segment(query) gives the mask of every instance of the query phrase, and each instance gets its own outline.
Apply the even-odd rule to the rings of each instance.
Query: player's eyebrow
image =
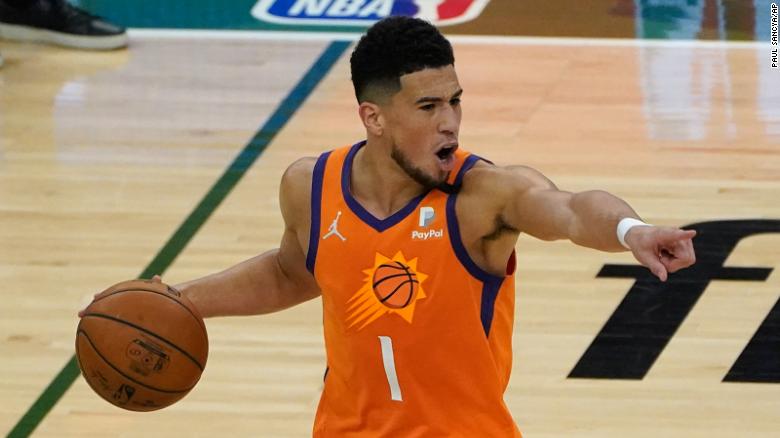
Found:
[[[427,103],[437,103],[442,101],[444,100],[440,97],[421,97],[414,103],[416,104]],[[459,89],[458,91],[454,93],[452,97],[449,100],[455,99],[460,97],[463,93],[463,89]]]

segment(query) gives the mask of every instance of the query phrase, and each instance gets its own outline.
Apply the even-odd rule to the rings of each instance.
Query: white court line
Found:
[[[626,47],[689,47],[714,48],[767,48],[770,42],[705,40],[655,40],[624,38],[596,38],[501,36],[449,35],[444,34],[452,42],[458,44],[524,45],[545,46],[603,46]],[[223,40],[326,41],[340,40],[355,41],[362,35],[360,33],[326,32],[270,31],[164,29],[150,29],[132,28],[127,30],[131,39],[200,39]]]
[[[152,29],[130,28],[128,32],[130,38],[145,39],[200,39],[223,40],[269,40],[318,41],[329,41],[338,40],[355,41],[360,37],[360,33],[314,32],[261,31],[235,30],[214,30],[182,29]]]
[[[713,48],[761,48],[769,46],[769,42],[741,41],[701,40],[656,40],[625,38],[586,38],[564,37],[537,37],[515,36],[490,36],[468,35],[447,35],[448,39],[454,43],[468,44],[517,45],[589,46],[642,47],[690,47]]]

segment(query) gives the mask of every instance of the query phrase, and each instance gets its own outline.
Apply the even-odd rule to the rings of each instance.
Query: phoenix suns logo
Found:
[[[417,301],[426,297],[422,284],[429,276],[417,270],[418,258],[407,260],[399,250],[391,259],[377,252],[373,267],[362,271],[366,275],[363,286],[348,300],[348,316],[347,321],[350,328],[355,327],[360,330],[383,315],[390,314],[396,314],[408,322],[412,322]]]

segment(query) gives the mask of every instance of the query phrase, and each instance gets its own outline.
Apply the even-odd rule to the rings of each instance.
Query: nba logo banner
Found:
[[[411,16],[424,19],[436,25],[448,25],[466,22],[478,17],[490,0],[259,0],[251,11],[252,17],[272,23],[306,25],[343,25],[368,26],[381,19],[391,15]]]

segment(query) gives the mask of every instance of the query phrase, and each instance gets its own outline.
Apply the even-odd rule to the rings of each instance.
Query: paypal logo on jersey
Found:
[[[373,22],[392,15],[412,16],[424,19],[436,25],[444,25],[462,23],[477,18],[490,0],[259,0],[250,12],[253,17],[268,22],[286,24],[341,25],[370,26]]]
[[[429,206],[422,206],[419,211],[419,217],[418,226],[421,228],[426,228],[430,226],[436,216],[434,208]],[[442,238],[444,234],[442,229],[432,229],[424,231],[413,230],[411,233],[412,240],[425,240]]]
[[[418,223],[419,227],[428,227],[433,220],[435,216],[435,210],[431,207],[426,206],[420,208],[419,219]]]
[[[431,229],[426,231],[420,231],[414,230],[411,232],[411,236],[412,240],[420,240],[437,239],[442,238],[444,234],[442,229],[434,230],[436,229]]]

